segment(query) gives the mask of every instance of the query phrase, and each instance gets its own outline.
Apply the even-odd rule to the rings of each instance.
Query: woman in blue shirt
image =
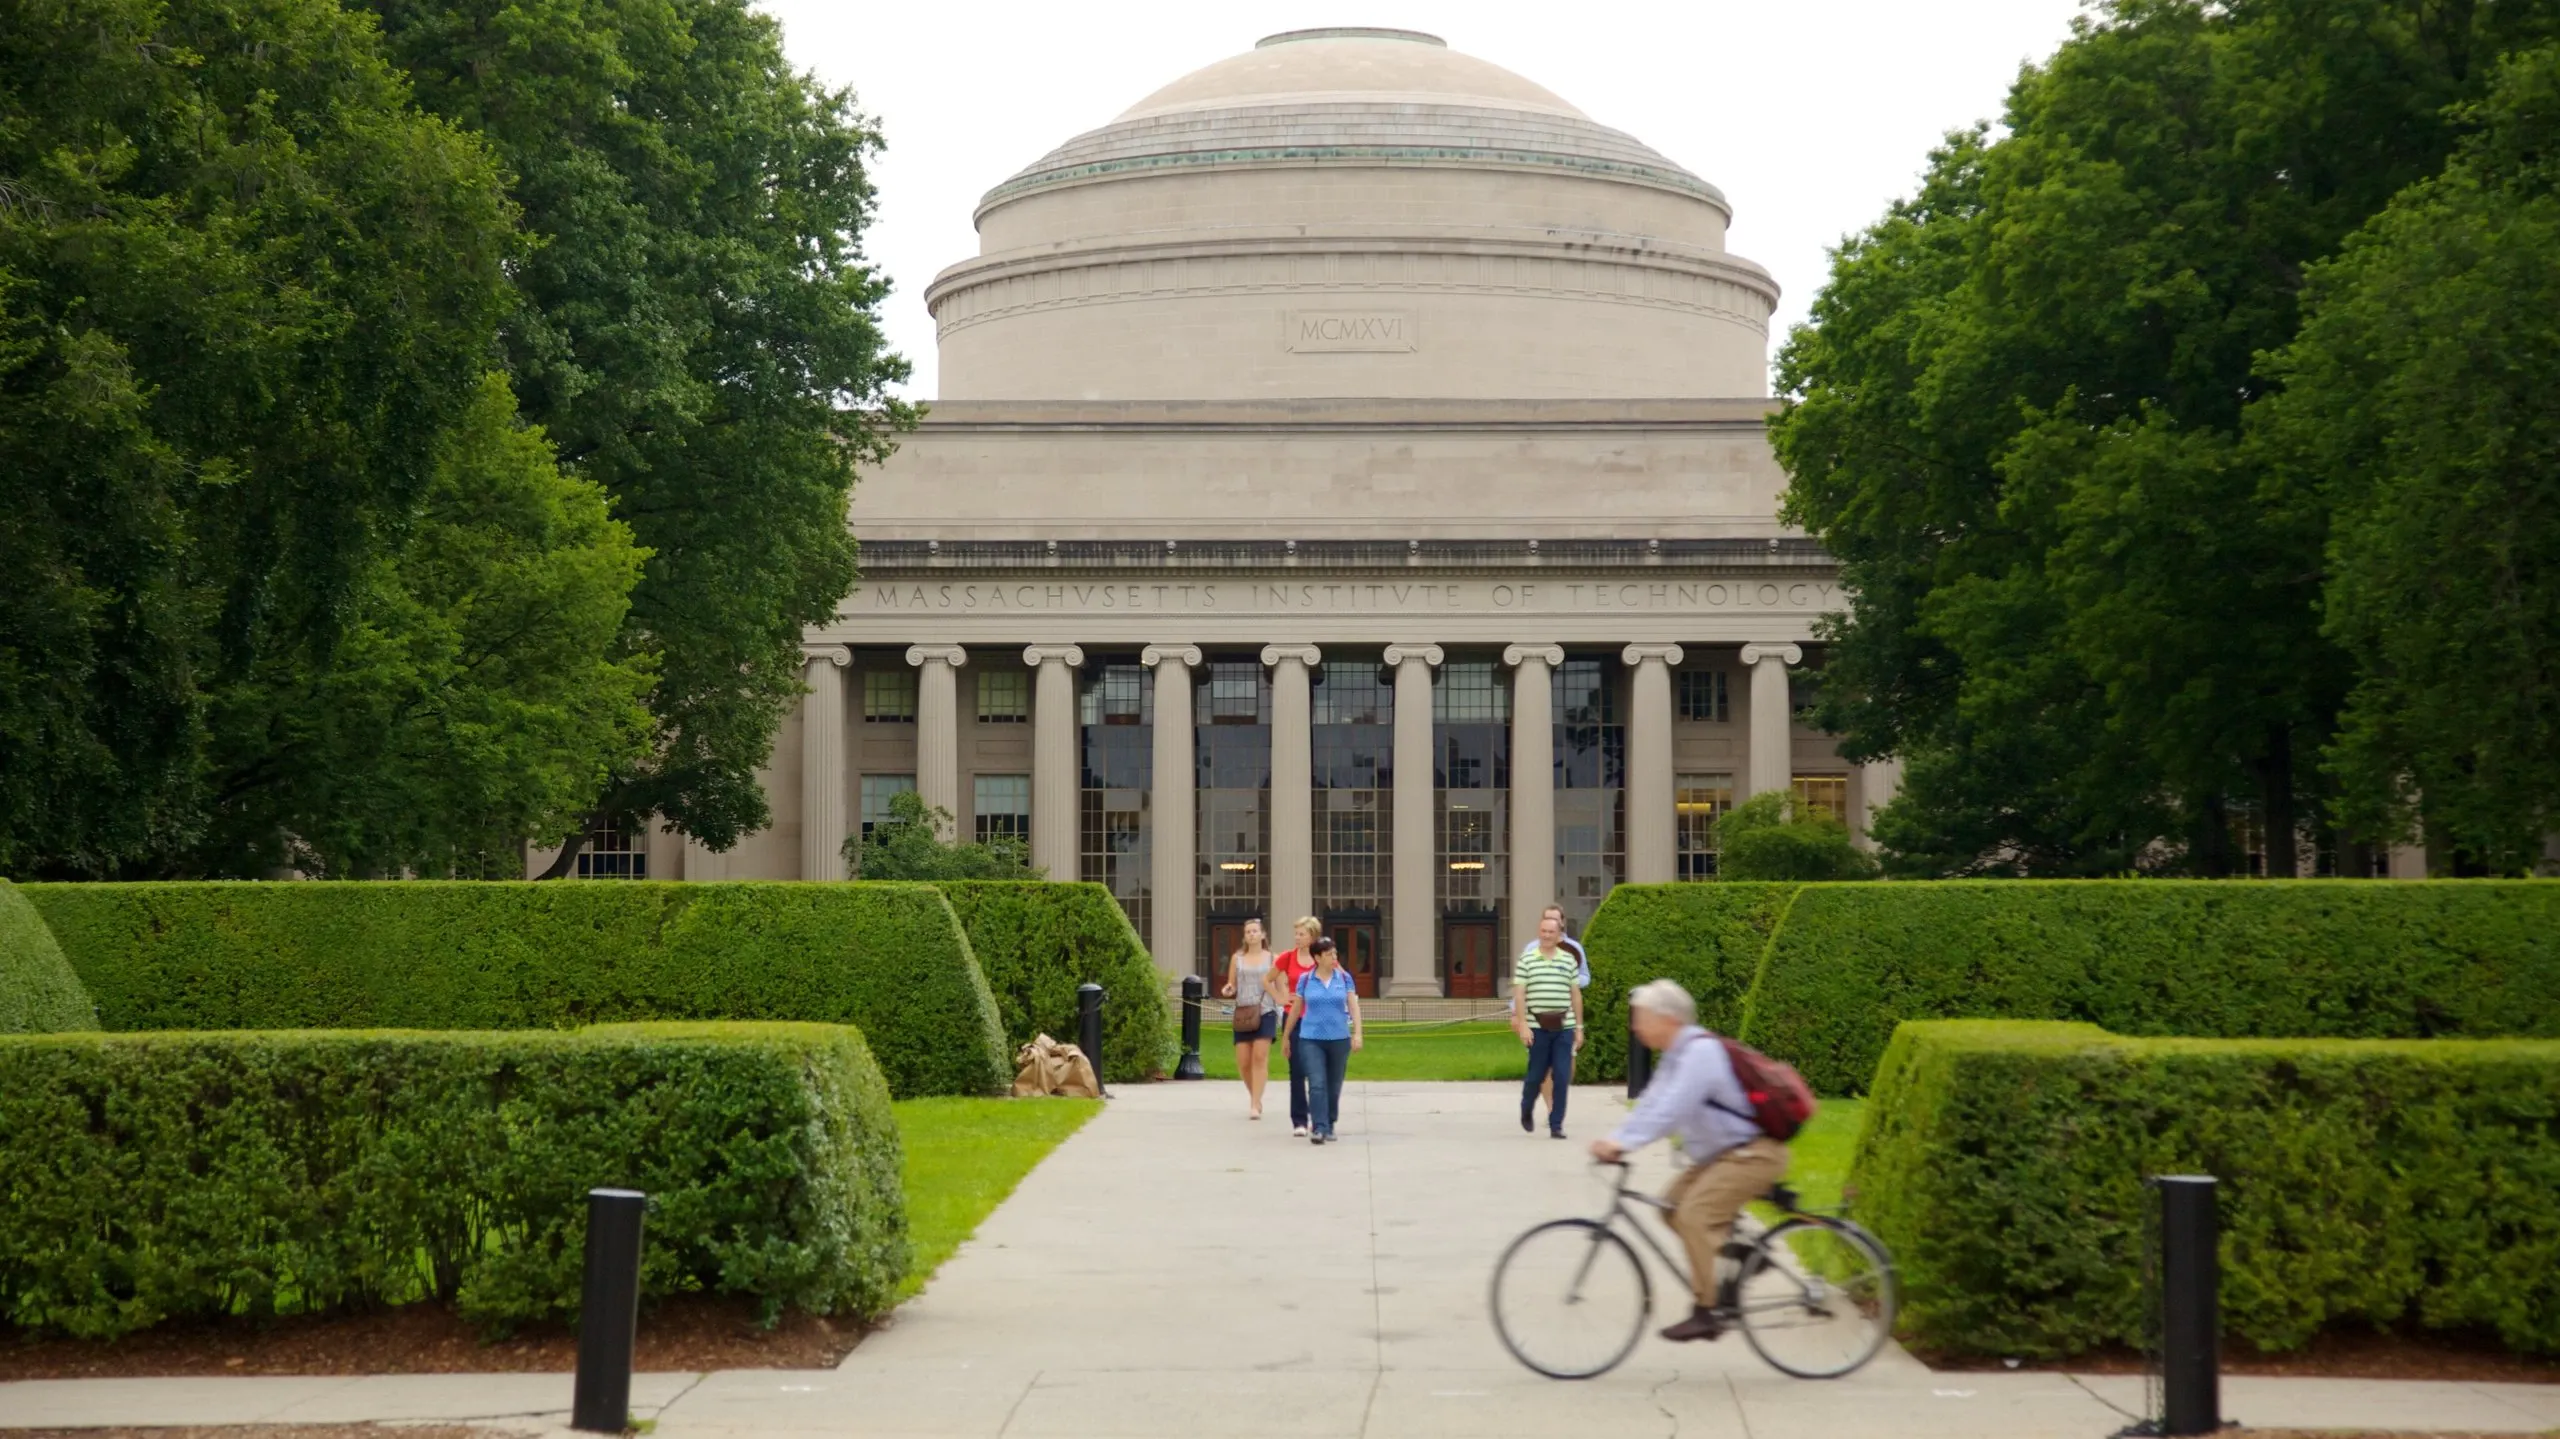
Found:
[[[1312,1143],[1320,1145],[1334,1140],[1349,1053],[1362,1048],[1362,1025],[1355,978],[1341,966],[1334,942],[1328,937],[1319,937],[1307,948],[1317,967],[1298,981],[1290,1008],[1290,1030],[1282,1036],[1284,1051],[1302,1055],[1307,1065]],[[1301,1043],[1295,1052],[1285,1049],[1291,1032]]]

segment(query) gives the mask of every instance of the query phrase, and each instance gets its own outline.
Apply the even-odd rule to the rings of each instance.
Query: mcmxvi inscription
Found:
[[[1295,352],[1409,352],[1418,349],[1418,324],[1412,311],[1351,311],[1313,310],[1284,313],[1284,349]]]

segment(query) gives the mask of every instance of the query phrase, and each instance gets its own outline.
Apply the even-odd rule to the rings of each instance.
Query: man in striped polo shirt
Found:
[[[1548,1118],[1551,1137],[1562,1140],[1574,1060],[1583,1039],[1582,992],[1577,982],[1578,961],[1564,945],[1561,915],[1551,910],[1540,919],[1538,941],[1524,949],[1516,963],[1511,991],[1512,1024],[1529,1053],[1519,1114],[1524,1132],[1534,1133],[1534,1109],[1542,1080],[1552,1075],[1553,1083]]]

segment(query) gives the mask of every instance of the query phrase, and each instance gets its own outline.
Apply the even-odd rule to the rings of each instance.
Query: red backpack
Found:
[[[1809,1085],[1795,1068],[1728,1037],[1709,1035],[1725,1049],[1734,1074],[1749,1103],[1748,1114],[1718,1103],[1713,1106],[1753,1121],[1767,1137],[1782,1142],[1790,1141],[1815,1115],[1819,1105]]]

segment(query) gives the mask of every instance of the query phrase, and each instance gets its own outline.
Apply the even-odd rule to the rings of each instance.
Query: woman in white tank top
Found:
[[[1264,924],[1256,917],[1244,921],[1242,948],[1230,956],[1228,975],[1220,993],[1236,1002],[1234,1038],[1239,1076],[1248,1091],[1250,1120],[1261,1118],[1264,1088],[1268,1080],[1270,1050],[1280,1021],[1276,986],[1270,983],[1273,957],[1267,950]]]

